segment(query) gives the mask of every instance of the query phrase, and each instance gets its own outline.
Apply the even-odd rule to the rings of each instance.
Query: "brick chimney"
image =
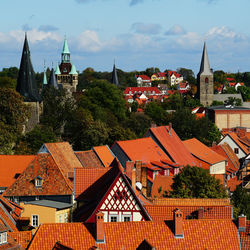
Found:
[[[174,212],[174,230],[175,238],[184,238],[183,221],[183,212],[182,214],[181,210],[177,209]]]
[[[132,161],[127,161],[126,164],[126,175],[131,179],[132,174],[132,170],[134,167],[134,162]]]
[[[136,173],[136,182],[141,182],[141,173],[142,161],[141,160],[137,160],[135,161]]]
[[[136,190],[136,169],[134,168],[132,169],[131,178],[131,183],[132,187],[134,190],[135,192]]]
[[[142,165],[141,172],[141,176],[142,190],[141,190],[143,195],[146,197],[147,197],[147,167],[144,165]]]
[[[200,207],[198,210],[198,219],[205,219],[205,213],[203,212],[205,212],[203,207]]]
[[[247,231],[246,230],[246,216],[242,214],[242,216],[241,214],[238,218],[238,231],[243,232]]]
[[[99,243],[104,243],[105,241],[104,223],[104,213],[103,213],[99,211],[96,215],[95,217],[96,221],[96,242]]]

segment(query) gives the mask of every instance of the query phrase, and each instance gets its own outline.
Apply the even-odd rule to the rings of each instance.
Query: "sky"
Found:
[[[45,66],[50,68],[60,62],[64,38],[67,38],[72,62],[79,72],[90,66],[97,71],[112,71],[114,60],[117,68],[127,71],[137,70],[142,71],[149,67],[158,67],[162,71],[169,69],[174,70],[181,67],[192,69],[196,75],[199,70],[203,44],[206,40],[211,69],[229,72],[241,72],[250,71],[250,0],[244,0],[99,0],[11,0],[5,1],[1,0],[0,29],[0,69],[13,66],[19,67],[20,63],[25,31],[27,32],[33,66],[36,72],[41,72]]]

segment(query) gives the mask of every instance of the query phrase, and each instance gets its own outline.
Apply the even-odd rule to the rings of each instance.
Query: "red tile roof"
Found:
[[[180,209],[183,213],[183,218],[186,219],[198,219],[198,209],[202,207],[203,209],[204,207],[204,219],[232,219],[233,213],[233,208],[231,205],[221,206],[216,206],[196,205],[189,206],[191,205],[184,206],[186,205],[180,205],[176,206],[172,205],[146,205],[145,207],[149,214],[153,220],[154,221],[162,221],[169,220],[173,219],[173,213],[176,209],[176,208]]]
[[[93,149],[105,167],[109,167],[112,162],[113,161],[115,157],[110,149],[106,144],[105,146],[101,146],[93,147]]]
[[[237,176],[234,176],[234,177],[228,180],[227,183],[227,187],[229,190],[231,192],[235,191],[237,186],[238,186],[242,184],[242,180],[239,180]]]
[[[168,154],[175,162],[181,165],[188,165],[192,166],[196,165],[196,161],[189,151],[187,149],[183,143],[175,132],[173,128],[169,129],[171,128],[168,126],[159,126],[161,127],[151,128],[150,127],[149,131],[152,135],[153,138]]]
[[[235,142],[244,152],[244,153],[248,155],[250,152],[250,140],[247,136],[245,137],[239,137],[237,133],[233,132],[229,132],[227,133],[223,133],[226,135],[230,136]]]
[[[161,94],[160,90],[156,87],[127,87],[124,91],[123,93],[125,94],[129,94],[130,90],[132,94],[141,92],[142,94],[145,90],[147,93],[146,93],[147,95],[150,90],[151,94],[153,94],[153,90],[155,94]]]
[[[0,187],[8,187],[15,182],[16,178],[18,177],[17,175],[22,173],[28,165],[34,158],[36,156],[32,155],[0,155],[0,174],[1,172],[0,179]]]
[[[189,151],[190,152],[196,157],[203,161],[212,165],[213,164],[215,164],[219,162],[226,161],[226,158],[218,154],[214,151],[212,150],[204,144],[195,138],[194,138],[187,140],[183,141],[183,142]]]
[[[170,176],[156,175],[154,180],[151,192],[151,197],[162,197],[165,190],[168,194],[172,189],[172,187],[171,187],[174,181],[173,180],[173,176]]]
[[[93,150],[87,150],[89,151],[85,151],[75,152],[76,155],[84,168],[86,167],[99,168],[104,167],[104,166],[98,157]]]
[[[135,76],[138,78],[138,77],[142,78],[142,80],[146,81],[144,80],[148,81],[151,81],[150,77],[149,77],[146,75],[139,75]]]
[[[20,231],[16,232],[8,232],[8,235],[16,241],[22,248],[26,249],[28,245],[32,238],[32,232],[30,231]]]
[[[82,167],[81,163],[80,162],[74,153],[73,149],[72,148],[68,142],[59,142],[57,143],[48,143],[44,144],[47,149],[51,155],[58,167],[60,167],[61,171],[63,172],[66,177],[69,172],[74,172],[74,168],[78,167]]]
[[[4,193],[4,196],[8,197],[13,196],[29,196],[50,195],[71,195],[73,190],[73,183],[70,182],[68,178],[66,178],[62,172],[53,159],[50,154],[46,153],[38,153],[35,158],[18,178],[16,182],[11,185]],[[39,176],[43,181],[42,188],[36,188],[34,183],[37,176]]]
[[[128,157],[131,161],[141,160],[144,163],[148,163],[152,161],[154,161],[167,160],[171,162],[170,158],[165,154],[161,148],[157,146],[157,145],[153,140],[153,139],[149,137],[147,138],[143,138],[134,140],[122,141],[118,141],[116,142],[123,151]]]
[[[79,250],[86,249],[97,246],[101,249],[117,250],[118,249],[136,249],[145,239],[158,250],[163,249],[231,249],[240,249],[238,234],[236,227],[232,220],[184,220],[183,224],[184,234],[184,239],[179,239],[175,238],[172,229],[172,221],[165,222],[161,221],[134,222],[104,223],[105,243],[99,244],[95,243],[94,232],[82,223],[68,223],[42,224],[37,231],[30,245],[29,250],[36,249],[34,250],[52,249],[56,242],[60,241],[61,244],[70,248]]]

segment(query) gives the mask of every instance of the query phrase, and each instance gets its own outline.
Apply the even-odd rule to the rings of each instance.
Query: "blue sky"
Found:
[[[117,67],[125,71],[142,70],[152,66],[158,67],[162,70],[169,69],[174,70],[179,67],[191,68],[196,74],[199,68],[203,44],[206,39],[211,67],[215,70],[221,69],[228,72],[245,71],[250,71],[250,17],[249,13],[250,5],[250,0],[103,0],[45,0],[41,1],[27,0],[10,0],[1,2],[0,31],[0,68],[14,66],[19,67],[24,35],[27,30],[33,64],[35,71],[43,71],[44,59],[47,67],[51,67],[52,63],[56,64],[60,59],[64,36],[66,35],[71,53],[71,60],[80,72],[87,67],[92,67],[98,71],[111,71],[115,58]]]

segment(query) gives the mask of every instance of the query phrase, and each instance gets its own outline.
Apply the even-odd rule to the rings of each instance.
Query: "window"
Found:
[[[38,227],[39,224],[37,223],[39,222],[38,219],[38,215],[32,215],[31,222],[33,227]]]
[[[64,222],[67,223],[68,221],[68,213],[65,213],[64,216]]]
[[[42,179],[38,178],[35,180],[35,186],[38,187],[42,187]]]
[[[127,222],[133,221],[132,220],[132,215],[122,215],[122,221]]]
[[[118,215],[109,215],[109,222],[118,222]]]
[[[2,243],[6,243],[7,241],[7,232],[3,232],[2,235]]]
[[[60,214],[59,217],[59,223],[62,223],[62,214]]]
[[[235,154],[239,154],[239,149],[238,148],[234,148],[234,152]]]

